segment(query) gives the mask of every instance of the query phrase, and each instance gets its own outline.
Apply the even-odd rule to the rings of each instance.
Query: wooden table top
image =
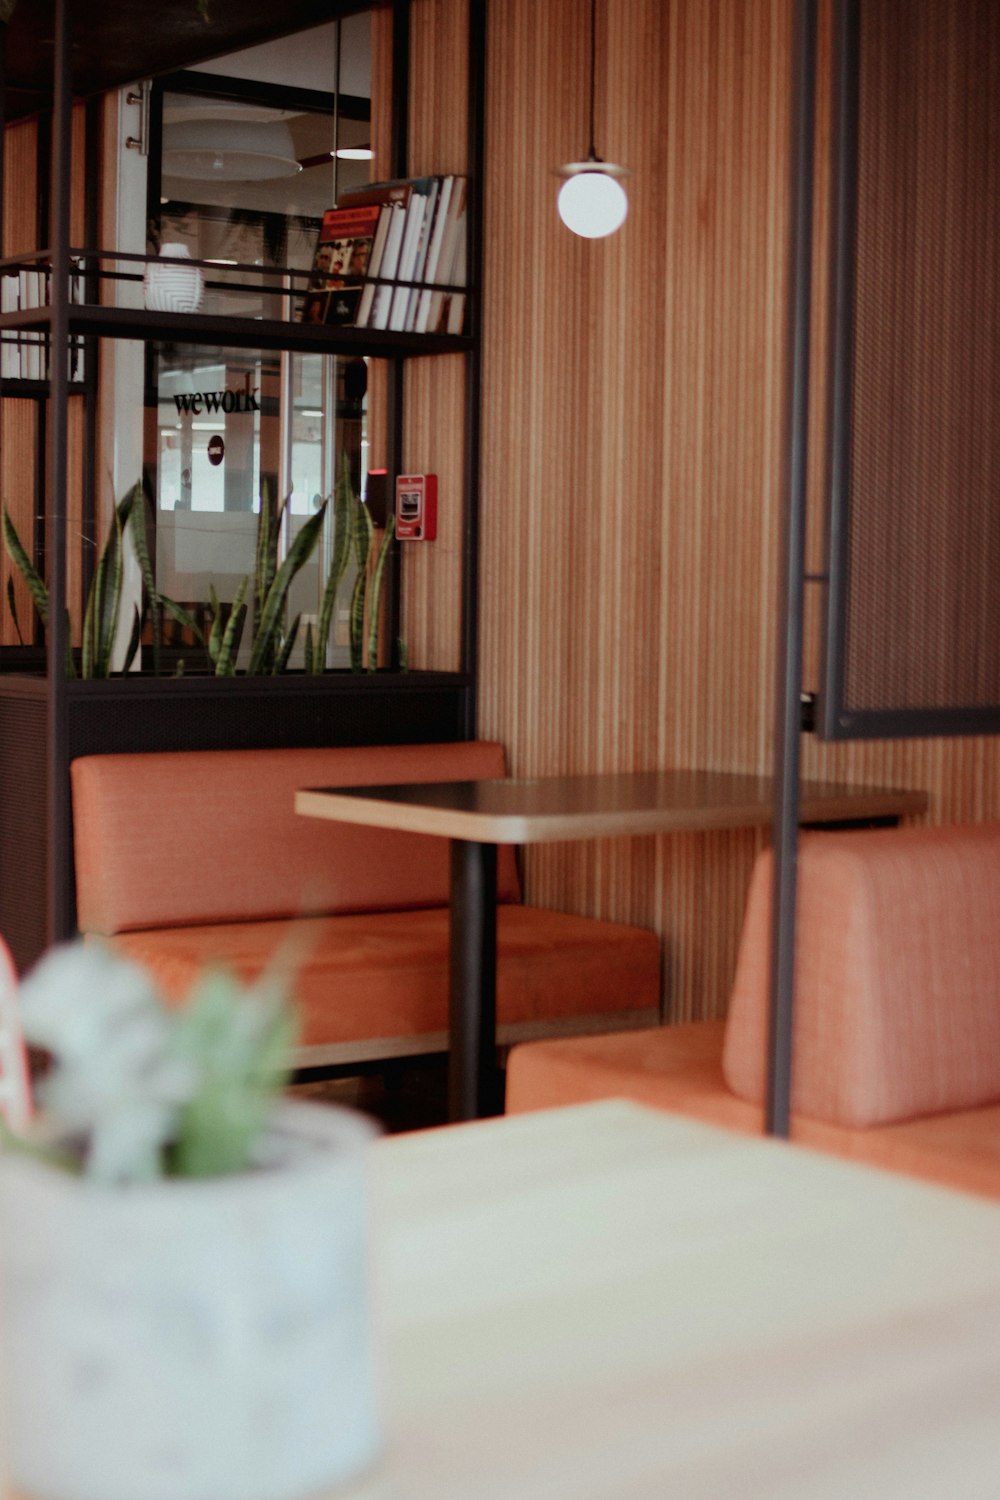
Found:
[[[296,811],[309,816],[482,842],[523,844],[548,841],[765,826],[773,817],[773,782],[769,777],[691,770],[299,790],[295,798]],[[825,823],[917,814],[927,810],[926,792],[901,789],[851,787],[805,782],[801,785],[800,821]]]
[[[864,1495],[886,1500],[995,1500],[1000,1472],[1000,1206],[823,1156],[777,1141],[738,1135],[617,1101],[386,1139],[375,1146],[376,1292],[384,1329],[386,1456],[378,1469],[331,1500],[686,1500],[836,1500]]]
[[[385,1436],[382,1460],[362,1478],[315,1500],[815,1500],[878,1496],[878,1500],[996,1500],[1000,1460],[1000,1205],[822,1155],[773,1139],[743,1136],[618,1100],[382,1139],[372,1147],[373,1266]]]

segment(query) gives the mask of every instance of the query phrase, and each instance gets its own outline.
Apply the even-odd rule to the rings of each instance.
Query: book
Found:
[[[393,294],[392,280],[396,276],[406,219],[406,210],[403,204],[397,202],[389,205],[390,221],[371,310],[367,326],[378,329],[387,329]]]
[[[20,378],[20,349],[18,335],[12,330],[4,331],[0,345],[0,377],[6,380]],[[17,273],[6,273],[0,279],[0,307],[3,313],[17,312],[19,304],[19,287]]]
[[[430,186],[419,232],[414,261],[410,279],[418,284],[425,279],[425,270],[436,213],[437,205],[444,178],[433,178]],[[420,294],[419,286],[414,286],[407,289],[406,308],[402,326],[404,331],[412,331],[414,325]]]
[[[464,210],[457,223],[455,254],[449,280],[451,285],[460,289],[464,288],[466,283],[466,218]],[[460,335],[464,329],[466,296],[464,290],[457,290],[449,294],[446,327],[445,331],[450,335]]]
[[[338,195],[337,207],[366,207],[374,205],[393,204],[398,203],[405,207],[411,197],[416,179],[403,178],[369,183],[353,188],[345,189]]]
[[[457,291],[445,291],[444,287],[464,288],[465,282],[465,233],[467,182],[465,178],[457,178],[449,204],[449,215],[445,230],[436,279],[440,287],[432,292],[426,331],[433,333],[448,333],[461,332],[464,321],[464,294]]]
[[[414,179],[413,191],[406,209],[406,223],[396,276],[398,282],[409,283],[413,278],[419,247],[429,207],[432,211],[431,193],[437,182],[430,178]],[[395,331],[402,331],[405,327],[411,289],[410,285],[396,285],[392,299],[388,327]]]
[[[374,264],[374,249],[369,271],[371,296],[363,292],[356,325],[384,329],[388,327],[394,289],[390,283],[398,273],[399,257],[406,225],[406,211],[414,193],[426,179],[399,178],[375,182],[344,190],[338,197],[338,208],[379,207],[379,224],[385,216],[386,229],[377,268]]]
[[[377,279],[380,274],[393,211],[392,204],[387,202],[382,204],[380,208],[379,217],[368,266],[367,277],[359,305],[357,320],[357,326],[362,327],[368,326],[374,302],[377,285]]]
[[[443,178],[440,186],[428,248],[423,270],[423,281],[433,284],[437,279],[442,261],[442,249],[449,217],[449,207],[456,180],[454,176],[449,175]],[[427,332],[433,298],[433,294],[428,285],[417,293],[416,308],[412,323],[413,330],[420,333]]]
[[[330,208],[324,215],[318,237],[309,282],[300,313],[300,320],[308,323],[348,325],[356,322],[380,212],[379,204]]]

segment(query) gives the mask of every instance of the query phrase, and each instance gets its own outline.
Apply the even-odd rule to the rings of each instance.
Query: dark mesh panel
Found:
[[[1000,4],[992,0],[862,0],[860,22],[856,275],[849,525],[847,533],[842,706],[852,712],[917,710],[910,732],[919,732],[919,711],[993,708],[1000,703]]]

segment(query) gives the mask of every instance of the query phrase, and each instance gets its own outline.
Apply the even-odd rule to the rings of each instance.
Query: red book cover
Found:
[[[300,314],[301,321],[310,323],[348,325],[355,323],[379,217],[380,204],[373,203],[333,208],[325,212],[319,233],[310,278]]]

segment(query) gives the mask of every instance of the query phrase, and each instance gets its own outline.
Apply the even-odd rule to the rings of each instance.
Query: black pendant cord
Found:
[[[588,160],[599,160],[596,150],[595,139],[595,83],[596,61],[596,0],[591,0],[590,33],[590,80],[589,103],[589,145]]]

